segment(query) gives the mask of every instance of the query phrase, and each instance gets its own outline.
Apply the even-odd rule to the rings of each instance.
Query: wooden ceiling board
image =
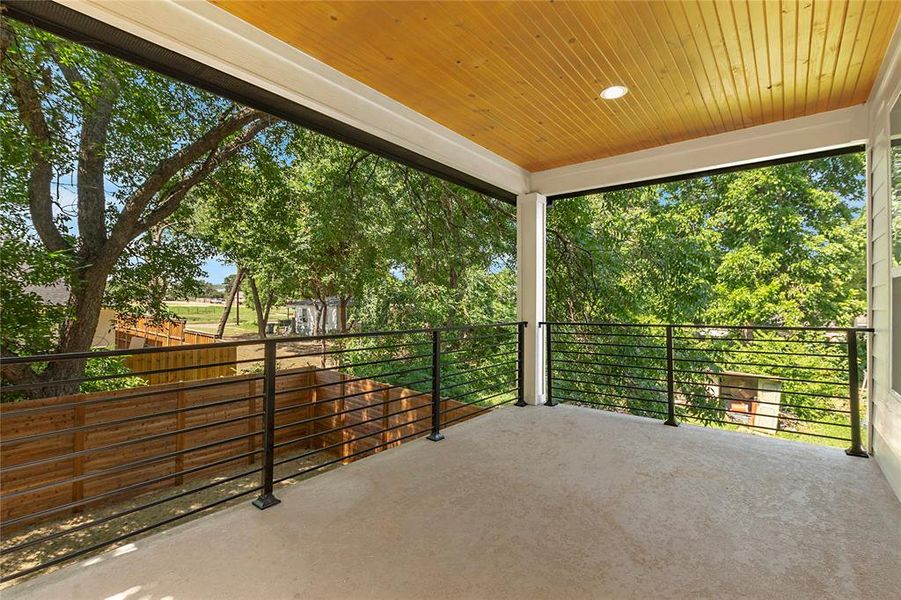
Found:
[[[901,0],[647,0],[596,2],[450,2],[209,0],[221,8],[532,172],[865,103],[901,12]],[[626,84],[631,92],[621,100],[603,101],[598,95],[605,86]]]

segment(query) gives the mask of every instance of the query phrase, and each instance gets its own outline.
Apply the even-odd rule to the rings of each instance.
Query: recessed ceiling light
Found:
[[[600,92],[601,97],[606,100],[614,100],[622,97],[626,95],[629,91],[626,86],[619,85],[615,85],[606,88]]]

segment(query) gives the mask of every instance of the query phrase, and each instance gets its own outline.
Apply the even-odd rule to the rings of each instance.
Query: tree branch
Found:
[[[210,154],[203,164],[176,183],[166,194],[157,207],[135,224],[133,235],[137,235],[156,225],[173,214],[189,191],[199,183],[221,164],[229,159],[241,149],[248,144],[262,131],[272,123],[272,118],[266,118],[258,121],[244,131],[241,135],[228,145]]]
[[[15,99],[19,115],[27,130],[33,139],[31,146],[31,159],[32,165],[28,185],[29,208],[35,229],[46,249],[50,251],[68,250],[70,246],[53,222],[53,205],[51,193],[52,169],[49,153],[51,136],[41,105],[41,99],[33,78],[24,70],[20,68],[15,59],[17,43],[15,33],[7,19],[0,19],[0,69],[10,80],[12,94]]]
[[[262,112],[246,108],[243,108],[230,116],[221,120],[219,124],[212,128],[200,137],[160,163],[140,187],[126,199],[123,209],[109,237],[109,243],[118,247],[128,243],[142,215],[152,200],[166,185],[174,177],[181,171],[215,149],[226,138],[254,121],[263,120],[268,125],[272,118]],[[138,230],[147,228],[143,226]]]

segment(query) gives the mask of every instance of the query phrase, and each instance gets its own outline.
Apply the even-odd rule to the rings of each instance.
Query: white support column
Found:
[[[525,401],[529,404],[535,405],[544,403],[544,381],[543,332],[537,325],[545,319],[546,301],[546,197],[540,194],[531,193],[517,196],[517,303],[518,319],[528,323],[525,332]]]

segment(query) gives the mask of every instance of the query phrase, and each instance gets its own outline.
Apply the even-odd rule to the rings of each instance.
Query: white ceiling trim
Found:
[[[787,157],[863,143],[867,132],[867,112],[864,105],[851,107],[700,138],[607,158],[531,173],[532,191],[548,196],[552,196],[669,177]]]
[[[529,172],[522,168],[400,103],[351,78],[206,1],[192,0],[60,0],[60,4],[209,66],[311,109],[515,194],[529,192]]]

